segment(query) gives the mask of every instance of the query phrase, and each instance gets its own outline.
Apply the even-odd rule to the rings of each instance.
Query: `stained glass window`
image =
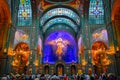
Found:
[[[28,26],[32,25],[32,13],[31,4],[30,0],[20,0],[19,8],[18,13],[18,26]]]
[[[79,26],[80,22],[80,19],[78,15],[76,13],[69,9],[65,8],[57,8],[53,9],[49,11],[44,15],[43,16],[41,20],[41,25],[43,25],[45,21],[52,17],[57,16],[67,16],[75,21],[76,21],[76,22]]]
[[[48,28],[54,24],[60,24],[58,23],[66,24],[70,26],[77,32],[77,27],[70,19],[64,18],[55,18],[47,22],[43,28],[44,33]]]
[[[89,13],[89,23],[92,24],[104,24],[104,14],[103,1],[101,0],[90,0]]]

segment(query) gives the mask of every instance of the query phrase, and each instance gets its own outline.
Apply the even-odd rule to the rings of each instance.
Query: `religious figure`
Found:
[[[64,48],[66,48],[66,45],[70,43],[69,42],[68,40],[63,40],[62,38],[58,38],[58,39],[53,40],[49,42],[48,43],[48,44],[55,45],[57,46],[56,53],[60,58],[62,56],[64,52],[63,51]]]
[[[12,62],[12,66],[18,67],[16,69],[16,71],[20,72],[23,71],[21,72],[25,72],[25,69],[24,69],[28,64],[29,63],[28,60],[29,54],[30,52],[28,44],[27,44],[23,42],[22,42],[18,44],[17,44],[14,50],[15,50],[15,53],[14,58]],[[20,71],[18,70],[22,70]]]
[[[58,69],[58,75],[61,76],[62,74],[62,66],[59,66]]]

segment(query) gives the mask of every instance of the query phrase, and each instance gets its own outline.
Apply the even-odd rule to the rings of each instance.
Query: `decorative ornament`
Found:
[[[25,20],[30,14],[24,10],[20,15],[21,15]]]
[[[103,12],[99,10],[98,9],[98,5],[99,1],[96,1],[96,9],[90,13],[93,13],[96,17],[97,19],[97,16],[101,13]]]

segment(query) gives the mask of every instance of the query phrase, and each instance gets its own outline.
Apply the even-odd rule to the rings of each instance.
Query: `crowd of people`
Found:
[[[82,74],[77,75],[79,74],[76,75],[74,74],[72,75],[68,75],[64,74],[64,76],[60,75],[62,76],[58,76],[54,73],[53,75],[45,74],[35,74],[37,75],[33,74],[28,74],[30,75],[26,74],[18,74],[18,73],[14,75],[12,72],[11,74],[7,75],[5,75],[1,76],[1,80],[117,80],[117,78],[114,74],[110,73],[111,74],[105,74],[105,73],[98,76],[97,74],[90,74],[92,75],[85,74],[84,73]]]

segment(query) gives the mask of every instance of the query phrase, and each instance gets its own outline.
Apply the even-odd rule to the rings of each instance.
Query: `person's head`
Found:
[[[66,76],[66,74],[63,75]]]
[[[43,77],[44,75],[45,74],[40,75]]]
[[[6,75],[7,74],[3,74],[4,78]]]
[[[56,73],[53,73],[53,75],[56,75]]]

